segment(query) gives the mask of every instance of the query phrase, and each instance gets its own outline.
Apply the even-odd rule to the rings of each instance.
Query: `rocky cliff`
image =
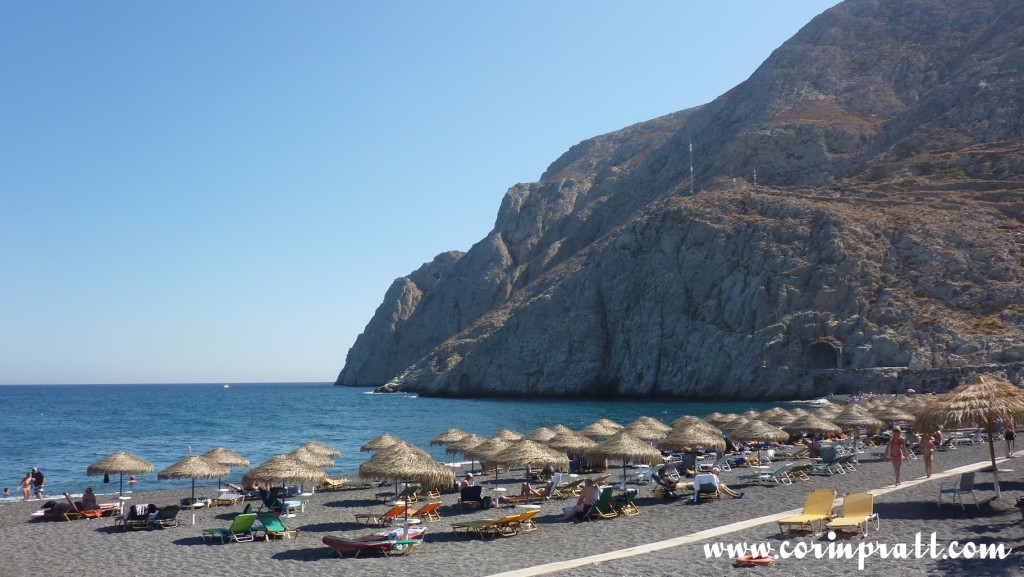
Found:
[[[746,81],[711,103],[583,141],[554,162],[537,183],[515,185],[505,194],[493,231],[466,253],[446,253],[395,283],[350,351],[337,385],[371,385],[438,395],[657,395],[711,398],[784,398],[822,394],[820,372],[898,367],[941,370],[1024,361],[1024,228],[1021,72],[1024,67],[1024,4],[995,1],[915,1],[849,0],[816,18],[780,48]],[[690,143],[693,147],[695,189],[691,194]]]

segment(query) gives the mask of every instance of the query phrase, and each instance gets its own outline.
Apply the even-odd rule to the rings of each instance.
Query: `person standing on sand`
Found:
[[[1004,434],[1004,438],[1007,444],[1007,458],[1014,458],[1015,444],[1015,424],[1012,423],[1006,430]]]
[[[921,453],[923,457],[926,475],[926,479],[932,477],[933,466],[932,461],[936,448],[932,434],[925,434],[920,442],[919,447]]]
[[[906,453],[907,449],[905,440],[902,436],[902,431],[900,427],[894,427],[892,430],[892,436],[887,447],[887,453],[893,465],[895,476],[895,486],[901,486],[901,466],[903,462],[908,459]]]
[[[37,467],[33,467],[31,475],[32,479],[33,490],[38,500],[43,501],[43,490],[45,483],[45,476]]]
[[[29,501],[31,496],[32,474],[30,470],[23,479],[19,485],[19,488],[22,492],[23,497],[23,501]]]

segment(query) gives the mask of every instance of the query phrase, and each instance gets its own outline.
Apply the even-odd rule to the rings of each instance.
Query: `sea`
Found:
[[[191,487],[191,479],[158,480],[157,473],[188,454],[200,454],[214,447],[225,447],[245,456],[253,467],[275,454],[286,453],[312,439],[333,447],[343,453],[327,471],[332,478],[355,476],[360,464],[371,456],[359,447],[385,432],[429,451],[438,461],[450,463],[459,456],[446,455],[443,446],[429,446],[430,440],[450,427],[489,437],[505,427],[526,434],[539,427],[562,424],[577,431],[603,417],[625,425],[643,415],[669,422],[684,414],[702,417],[714,411],[729,412],[760,411],[780,403],[736,402],[687,402],[679,400],[497,399],[460,399],[425,397],[409,394],[374,394],[372,389],[334,386],[330,383],[213,383],[209,384],[61,385],[0,385],[0,406],[6,415],[0,422],[0,486],[11,488],[11,500],[21,499],[17,484],[32,467],[38,467],[46,476],[45,495],[54,496],[66,491],[78,496],[90,485],[98,495],[118,493],[122,479],[114,474],[106,484],[102,476],[86,476],[87,466],[117,451],[127,451],[154,464],[154,472],[137,476],[136,491]],[[229,476],[219,480],[196,480],[197,489],[240,480],[246,469],[233,469]]]

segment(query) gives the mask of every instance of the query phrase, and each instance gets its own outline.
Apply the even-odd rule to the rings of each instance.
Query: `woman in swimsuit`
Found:
[[[907,450],[905,439],[902,436],[902,430],[898,427],[894,427],[891,438],[888,445],[888,454],[893,464],[895,476],[895,485],[898,486],[901,484],[901,466],[903,461],[907,460],[906,450]]]

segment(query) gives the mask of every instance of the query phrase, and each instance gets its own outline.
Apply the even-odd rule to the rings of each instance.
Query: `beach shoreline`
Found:
[[[905,466],[905,484],[898,489],[892,487],[892,466],[879,458],[882,448],[868,448],[856,470],[843,475],[819,476],[787,486],[760,486],[747,483],[742,468],[722,474],[725,482],[746,492],[744,498],[697,504],[653,499],[652,485],[638,486],[640,515],[577,523],[559,521],[567,500],[543,503],[536,531],[486,542],[452,532],[451,522],[501,516],[508,511],[459,510],[456,493],[442,495],[441,520],[427,525],[426,540],[407,557],[329,558],[330,549],[321,542],[323,535],[354,536],[375,531],[356,523],[354,514],[386,510],[373,496],[388,489],[374,489],[318,492],[307,501],[304,512],[285,522],[299,530],[298,539],[268,542],[208,544],[201,537],[202,528],[227,527],[242,505],[181,512],[179,527],[123,532],[111,519],[29,522],[38,501],[0,503],[0,525],[4,534],[6,570],[15,575],[27,571],[59,575],[139,575],[163,568],[165,572],[186,577],[216,574],[229,576],[268,571],[276,575],[334,575],[340,572],[382,577],[399,573],[433,574],[452,573],[464,576],[553,574],[563,576],[722,574],[734,571],[731,559],[705,557],[704,545],[717,542],[759,542],[781,547],[785,542],[826,545],[828,538],[797,534],[782,540],[774,522],[751,522],[800,508],[810,489],[834,488],[840,496],[853,489],[876,489],[876,511],[881,516],[880,530],[844,542],[882,544],[913,543],[916,534],[931,535],[944,545],[954,540],[1003,544],[1015,550],[1004,560],[884,559],[874,556],[866,560],[863,574],[930,575],[948,573],[1005,574],[1010,567],[1019,568],[1024,547],[1024,522],[1014,500],[1024,489],[1020,470],[1002,476],[1002,497],[994,500],[990,475],[978,474],[977,495],[982,506],[976,509],[968,496],[966,509],[948,504],[936,506],[939,484],[952,479],[936,477],[917,481],[923,471],[920,459]],[[805,559],[783,559],[758,571],[810,577],[841,562],[857,572],[857,560]],[[983,443],[937,454],[936,472],[962,467],[982,468],[988,460],[988,447]],[[169,505],[190,494],[186,489],[135,492],[129,501]],[[715,536],[647,551],[646,547],[733,526],[738,529]],[[521,470],[502,475],[501,484],[512,491],[521,480]],[[1016,460],[1000,460],[1001,468],[1012,469]]]

